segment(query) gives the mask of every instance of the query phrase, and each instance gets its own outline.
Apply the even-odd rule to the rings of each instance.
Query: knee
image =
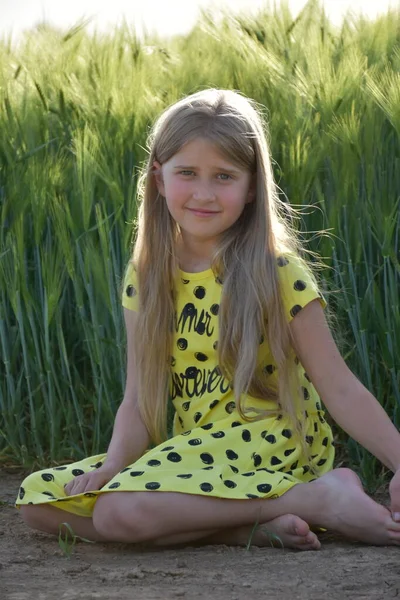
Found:
[[[99,496],[96,501],[93,514],[93,525],[99,535],[110,541],[123,542],[140,542],[151,538],[148,515],[140,493],[130,493],[125,494],[119,493],[106,493]]]
[[[23,521],[30,527],[34,529],[38,529],[42,530],[45,522],[43,511],[43,507],[36,505],[23,505],[19,507],[19,508]]]

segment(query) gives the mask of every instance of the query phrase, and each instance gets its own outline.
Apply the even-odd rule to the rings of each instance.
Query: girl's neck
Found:
[[[211,267],[211,258],[214,248],[214,243],[212,246],[207,244],[203,241],[197,243],[194,241],[188,242],[181,239],[177,246],[177,253],[180,267],[182,271],[195,273],[207,270]]]

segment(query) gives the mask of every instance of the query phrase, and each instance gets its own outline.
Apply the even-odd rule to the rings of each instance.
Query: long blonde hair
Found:
[[[254,174],[256,181],[256,199],[247,205],[235,224],[222,234],[219,246],[212,258],[211,267],[223,282],[219,316],[218,360],[221,370],[232,384],[239,413],[246,420],[251,420],[244,408],[245,395],[277,400],[278,411],[289,416],[296,431],[302,433],[302,424],[293,401],[293,390],[299,390],[298,377],[292,363],[294,358],[291,334],[284,312],[277,272],[277,257],[284,252],[295,253],[307,268],[307,262],[301,258],[302,249],[290,218],[292,209],[280,200],[273,175],[266,131],[261,112],[253,101],[231,90],[207,89],[184,98],[166,109],[156,122],[149,136],[149,156],[138,187],[139,210],[137,234],[133,257],[137,273],[140,304],[135,346],[138,399],[141,415],[153,441],[159,443],[166,438],[167,406],[171,348],[175,309],[175,281],[178,264],[176,249],[180,229],[169,213],[165,200],[158,192],[153,171],[153,162],[165,163],[188,142],[200,137],[207,139],[216,145],[227,159]],[[261,335],[267,340],[278,369],[278,387],[274,389],[268,384],[268,374],[256,367]]]

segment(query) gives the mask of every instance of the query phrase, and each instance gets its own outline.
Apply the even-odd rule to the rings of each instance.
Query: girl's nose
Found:
[[[213,189],[211,184],[203,183],[199,182],[193,192],[193,198],[200,201],[215,200],[215,193]]]

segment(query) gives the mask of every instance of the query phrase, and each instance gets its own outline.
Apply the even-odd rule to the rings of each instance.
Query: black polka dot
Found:
[[[301,311],[302,307],[301,305],[295,305],[291,308],[290,313],[290,314],[293,318],[294,317]]]
[[[215,279],[215,282],[219,284],[220,285],[224,284],[223,283],[223,279],[219,276],[218,275]]]
[[[249,430],[245,429],[243,429],[242,432],[242,437],[243,441],[248,442],[252,441],[251,440],[251,432]]]
[[[202,444],[202,440],[199,438],[196,438],[188,440],[188,444],[192,446],[197,446]]]
[[[225,437],[225,433],[222,431],[218,431],[211,434],[212,437],[218,439]]]
[[[213,315],[217,316],[219,311],[219,305],[217,304],[213,304],[210,309],[210,311]]]
[[[302,387],[302,391],[304,399],[304,400],[308,400],[310,397],[309,391],[306,387]]]
[[[184,423],[181,417],[179,416],[178,415],[178,420],[182,428],[184,427]]]
[[[261,493],[267,493],[271,491],[272,487],[270,484],[266,483],[262,484],[257,485],[257,490]]]
[[[188,341],[184,338],[179,338],[177,341],[177,345],[178,349],[183,351],[187,349],[188,345]]]
[[[149,466],[156,467],[161,465],[161,463],[160,461],[155,459],[152,459],[147,462],[148,467]]]
[[[199,352],[196,352],[195,355],[195,357],[198,361],[203,362],[207,361],[208,360],[208,356],[203,353]]]
[[[170,366],[174,367],[176,363],[176,359],[172,356],[170,358]]]
[[[187,401],[182,404],[182,407],[184,411],[188,411],[190,406],[190,401]]]
[[[172,462],[179,462],[183,459],[182,458],[178,453],[174,452],[170,452],[167,456],[167,459]]]
[[[250,499],[255,499],[259,498],[259,496],[252,494],[246,494],[246,496]]]
[[[306,288],[307,287],[305,282],[301,280],[296,280],[293,286],[296,291],[304,291]]]
[[[160,488],[160,483],[158,482],[149,482],[145,484],[145,488],[148,490],[156,490]]]
[[[240,470],[236,467],[232,465],[228,465],[235,474],[237,474],[239,471]]]
[[[132,297],[136,296],[137,292],[133,285],[128,285],[126,289],[126,294],[128,297]]]
[[[178,474],[177,477],[184,479],[190,479],[192,476],[192,474]]]
[[[282,462],[278,457],[274,456],[272,456],[270,460],[271,465],[276,466],[274,465],[282,464]]]
[[[242,473],[242,476],[251,477],[249,476],[254,476],[255,474],[255,472],[253,471],[249,471],[251,472]]]
[[[290,467],[291,470],[293,470],[297,469],[298,463],[298,461],[295,461]]]
[[[140,476],[144,474],[144,471],[131,471],[129,476],[136,477]]]
[[[179,435],[186,436],[187,436],[191,434],[191,430],[189,430],[184,432],[183,432]]]
[[[277,259],[277,263],[279,267],[283,267],[290,263],[289,262],[286,257],[282,256],[279,256]]]
[[[193,419],[195,423],[199,423],[198,422],[202,417],[202,413],[198,412],[197,411],[194,415]]]
[[[194,290],[194,294],[197,299],[202,299],[205,297],[206,293],[206,289],[202,286],[197,286]]]
[[[212,409],[219,403],[219,400],[217,399],[215,400],[214,400],[210,403],[209,408]]]
[[[316,432],[317,434],[318,430],[318,425],[315,421],[314,426],[314,432]]]
[[[238,458],[238,454],[232,450],[231,449],[227,449],[226,451],[226,455],[229,460],[237,460]]]
[[[257,467],[261,464],[262,460],[262,457],[258,454],[254,453],[252,457],[253,458],[254,466]]]
[[[229,401],[225,406],[225,411],[229,414],[231,414],[234,410],[236,405],[234,401]]]
[[[186,285],[187,284],[191,281],[190,280],[181,278],[182,283]]]
[[[68,469],[67,468],[67,466],[57,466],[59,467],[54,467],[54,470],[60,471]]]
[[[218,346],[218,341],[215,341],[213,344],[213,349],[216,350],[217,350]]]
[[[42,491],[42,494],[47,496],[51,498],[55,498],[54,494],[53,493],[48,491],[44,491],[43,493]]]
[[[303,475],[309,472],[310,471],[310,467],[307,465],[305,465],[301,468],[303,468]]]
[[[324,459],[320,459],[317,464],[317,466],[321,466],[325,464],[327,461],[327,459],[323,458]]]
[[[325,420],[320,413],[318,413],[318,417],[322,425],[323,424],[325,423]]]
[[[283,436],[288,439],[290,439],[292,436],[292,431],[289,429],[285,429],[283,430],[282,431],[282,436]]]
[[[213,423],[209,423],[204,425],[203,426],[202,424],[201,429],[205,430],[209,430],[213,428],[214,424]]]
[[[203,463],[208,464],[212,464],[214,463],[214,459],[212,455],[208,453],[202,453],[201,452],[200,457]]]
[[[72,471],[72,475],[77,476],[84,474],[84,471],[81,469],[73,469]]]
[[[120,474],[122,474],[126,472],[131,468],[129,467],[127,467],[123,469],[120,471]]]
[[[284,454],[286,457],[291,455],[295,450],[295,448],[291,449],[288,449],[284,451]]]
[[[233,428],[235,427],[242,426],[242,423],[238,421],[235,421],[231,423],[231,427]]]
[[[100,468],[103,464],[103,462],[101,461],[97,462],[96,464],[92,465],[89,466],[97,469]]]
[[[23,499],[25,495],[25,491],[23,487],[20,487],[19,492],[19,497],[21,501]]]
[[[232,489],[236,487],[237,487],[237,485],[234,481],[230,480],[227,480],[223,481],[224,485],[229,488]]]
[[[321,404],[318,402],[316,402],[316,406],[317,410],[321,410]]]
[[[322,442],[322,445],[326,447],[328,446],[328,437],[325,437]]]
[[[160,450],[164,452],[167,451],[174,449],[174,446],[166,446]]]
[[[306,372],[304,372],[304,376],[307,380],[307,381],[311,382],[311,380],[309,376]]]
[[[259,468],[256,469],[257,472],[262,471],[264,471],[270,474],[274,474],[276,472],[273,470],[271,470],[267,468],[263,467]]]
[[[266,366],[265,365],[264,372],[270,375],[273,374],[276,369],[276,367],[274,365],[270,364]]]
[[[200,484],[200,489],[204,492],[211,492],[213,490],[213,486],[209,483],[204,483]]]
[[[97,494],[96,494],[92,492],[88,492],[84,493],[84,496],[87,497],[96,497]],[[61,500],[63,500],[62,498]]]
[[[203,467],[202,470],[213,470],[214,468],[213,466],[209,466],[207,467]]]
[[[41,475],[41,477],[42,479],[47,482],[54,481],[54,476],[52,474],[48,473],[45,473]]]
[[[110,489],[115,489],[121,486],[120,482],[115,482],[108,486],[109,488]]]
[[[309,445],[313,445],[312,444],[314,440],[314,437],[309,435],[307,435],[305,439],[306,439],[306,441]]]
[[[189,366],[185,371],[185,375],[187,379],[195,379],[198,371],[197,367],[193,366]]]
[[[276,437],[272,434],[270,434],[265,437],[265,439],[266,441],[272,444],[275,444],[276,442]]]

